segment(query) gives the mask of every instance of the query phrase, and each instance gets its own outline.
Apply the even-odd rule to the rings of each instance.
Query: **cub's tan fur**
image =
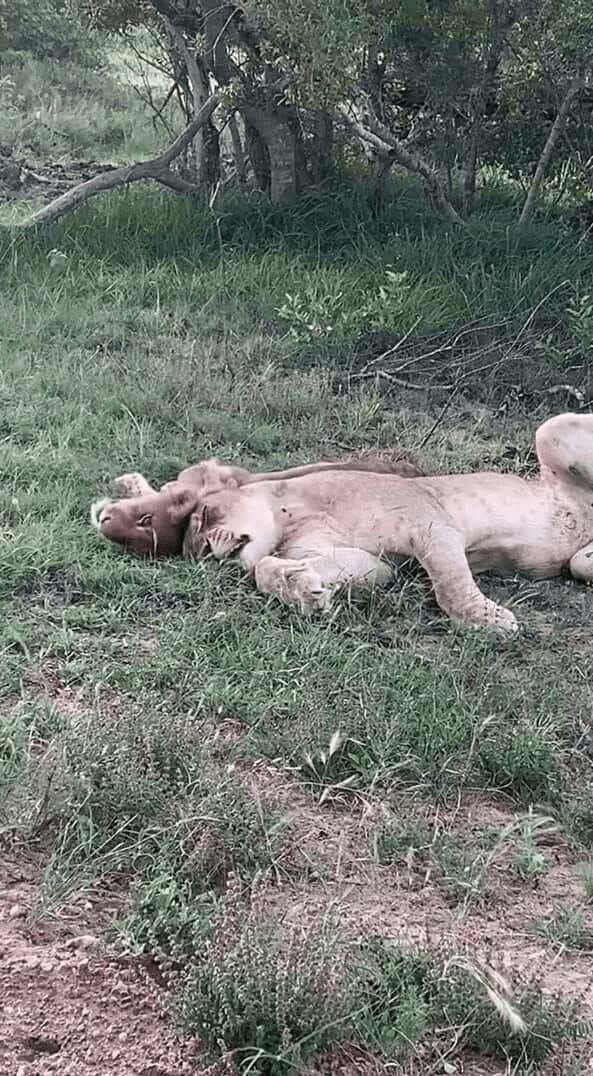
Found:
[[[383,474],[321,471],[287,480],[267,480],[206,495],[184,488],[176,493],[176,511],[192,514],[183,545],[186,555],[200,555],[209,550],[221,558],[237,550],[244,565],[253,573],[258,588],[302,609],[328,609],[335,589],[345,583],[361,585],[383,581],[389,573],[384,559],[416,558],[429,574],[439,606],[454,620],[511,633],[518,629],[514,613],[486,598],[471,575],[490,569],[519,570],[539,579],[569,570],[575,578],[593,581],[593,415],[564,414],[551,419],[538,428],[535,439],[541,475],[535,480],[493,473],[411,478]]]

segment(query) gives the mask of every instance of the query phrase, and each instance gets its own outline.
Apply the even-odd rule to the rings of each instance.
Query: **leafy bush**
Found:
[[[514,996],[514,986],[491,968],[460,957],[451,957],[422,949],[407,949],[375,938],[363,950],[360,992],[367,1002],[357,1026],[358,1033],[367,1043],[388,1057],[400,1054],[432,1027],[457,1028],[467,1046],[482,1053],[506,1060],[510,1057],[523,1067],[513,1068],[515,1072],[533,1071],[530,1065],[539,1064],[561,1043],[576,1038],[581,1030],[576,1022],[574,1007],[546,997],[537,988],[523,989],[517,1001]]]
[[[94,33],[87,8],[77,0],[51,0],[47,3],[31,3],[27,0],[0,0],[0,45],[3,50],[10,49],[29,53],[38,58],[59,61],[71,61],[90,66],[97,66],[100,56],[98,39]]]

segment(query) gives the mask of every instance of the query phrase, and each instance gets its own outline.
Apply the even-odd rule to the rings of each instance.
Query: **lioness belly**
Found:
[[[534,579],[550,578],[559,575],[568,563],[569,558],[555,559],[545,550],[527,550],[523,547],[513,550],[467,550],[467,557],[472,573],[476,575],[488,571],[497,571],[506,573],[517,572],[523,573]]]
[[[558,535],[555,540],[544,541],[540,539],[530,542],[521,537],[514,540],[500,536],[497,542],[467,548],[466,553],[472,572],[478,574],[485,571],[520,572],[534,579],[550,578],[559,575],[567,567],[571,557],[584,544],[580,541],[567,541],[565,536]]]

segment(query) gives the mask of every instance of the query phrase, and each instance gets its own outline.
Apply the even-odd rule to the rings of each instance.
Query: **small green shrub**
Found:
[[[479,965],[471,960],[418,949],[408,949],[376,939],[366,946],[362,954],[359,992],[366,1000],[366,1009],[357,1023],[357,1029],[363,1040],[388,1057],[397,1056],[434,1027],[458,1028],[458,1044],[503,1060],[514,1059],[517,1072],[534,1071],[528,1066],[540,1064],[560,1043],[574,1039],[579,1033],[574,1007],[546,997],[537,989],[522,992],[519,1001],[514,1000],[512,986],[491,968]]]
[[[236,879],[231,879],[223,903],[213,918],[210,935],[194,955],[193,962],[183,977],[176,1004],[177,1017],[185,1031],[198,1036],[223,1053],[233,1051],[238,1065],[252,1073],[270,1074],[292,1070],[322,1047],[347,1035],[352,1000],[336,936],[330,926],[293,927],[283,936],[274,917],[264,908],[257,885],[252,888],[247,904]]]
[[[550,943],[573,949],[593,950],[593,931],[586,921],[584,911],[580,908],[572,908],[562,904],[556,910],[552,917],[535,921],[532,928],[534,932],[546,939]]]
[[[512,790],[516,795],[529,799],[550,793],[553,783],[559,772],[558,761],[558,739],[554,732],[538,726],[537,721],[529,722],[518,722],[511,728],[497,730],[492,736],[486,737],[478,752],[478,760],[486,781],[493,787]]]
[[[130,950],[137,952],[165,952],[184,956],[199,944],[207,932],[209,921],[214,905],[214,895],[196,884],[196,879],[177,873],[173,864],[164,856],[155,861],[142,880],[136,882],[132,890],[129,908],[125,916],[115,924],[115,933]]]
[[[426,853],[432,843],[433,835],[428,828],[419,824],[400,824],[391,818],[382,823],[374,834],[372,844],[375,858],[380,864],[388,865],[415,858],[421,853]]]
[[[586,898],[589,901],[593,900],[593,862],[590,861],[580,864],[580,873]]]
[[[388,1058],[398,1057],[407,1053],[428,1031],[437,1014],[436,989],[438,978],[438,965],[430,954],[420,949],[414,950],[388,944],[379,939],[371,939],[361,950],[358,972],[357,994],[361,1001],[361,1010],[354,1023],[357,1037]]]

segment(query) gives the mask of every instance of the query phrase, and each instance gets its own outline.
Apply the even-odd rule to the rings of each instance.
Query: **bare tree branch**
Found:
[[[360,139],[373,147],[380,156],[387,157],[408,171],[421,177],[428,191],[443,214],[452,223],[463,226],[464,222],[447,197],[439,177],[429,164],[416,154],[410,151],[375,118],[370,119],[368,127],[353,119],[344,113],[340,116]]]
[[[64,193],[27,219],[20,227],[31,228],[56,220],[98,194],[145,179],[152,179],[182,193],[197,193],[197,188],[171,171],[170,166],[175,159],[193,139],[196,133],[208,120],[220,103],[220,95],[213,94],[203,106],[192,121],[174,141],[163,154],[153,159],[124,166],[102,173]]]
[[[209,89],[207,78],[195,54],[187,44],[183,34],[171,21],[166,15],[161,15],[162,19],[187,73],[192,101],[192,115],[196,116],[208,97]],[[195,168],[198,185],[202,184],[207,171],[204,160],[205,148],[203,129],[199,129],[193,139],[194,159]]]
[[[542,185],[548,170],[554,149],[566,125],[574,101],[586,85],[586,80],[582,75],[578,75],[570,83],[562,100],[557,114],[541,154],[519,218],[519,226],[523,227],[531,220],[537,205]]]

